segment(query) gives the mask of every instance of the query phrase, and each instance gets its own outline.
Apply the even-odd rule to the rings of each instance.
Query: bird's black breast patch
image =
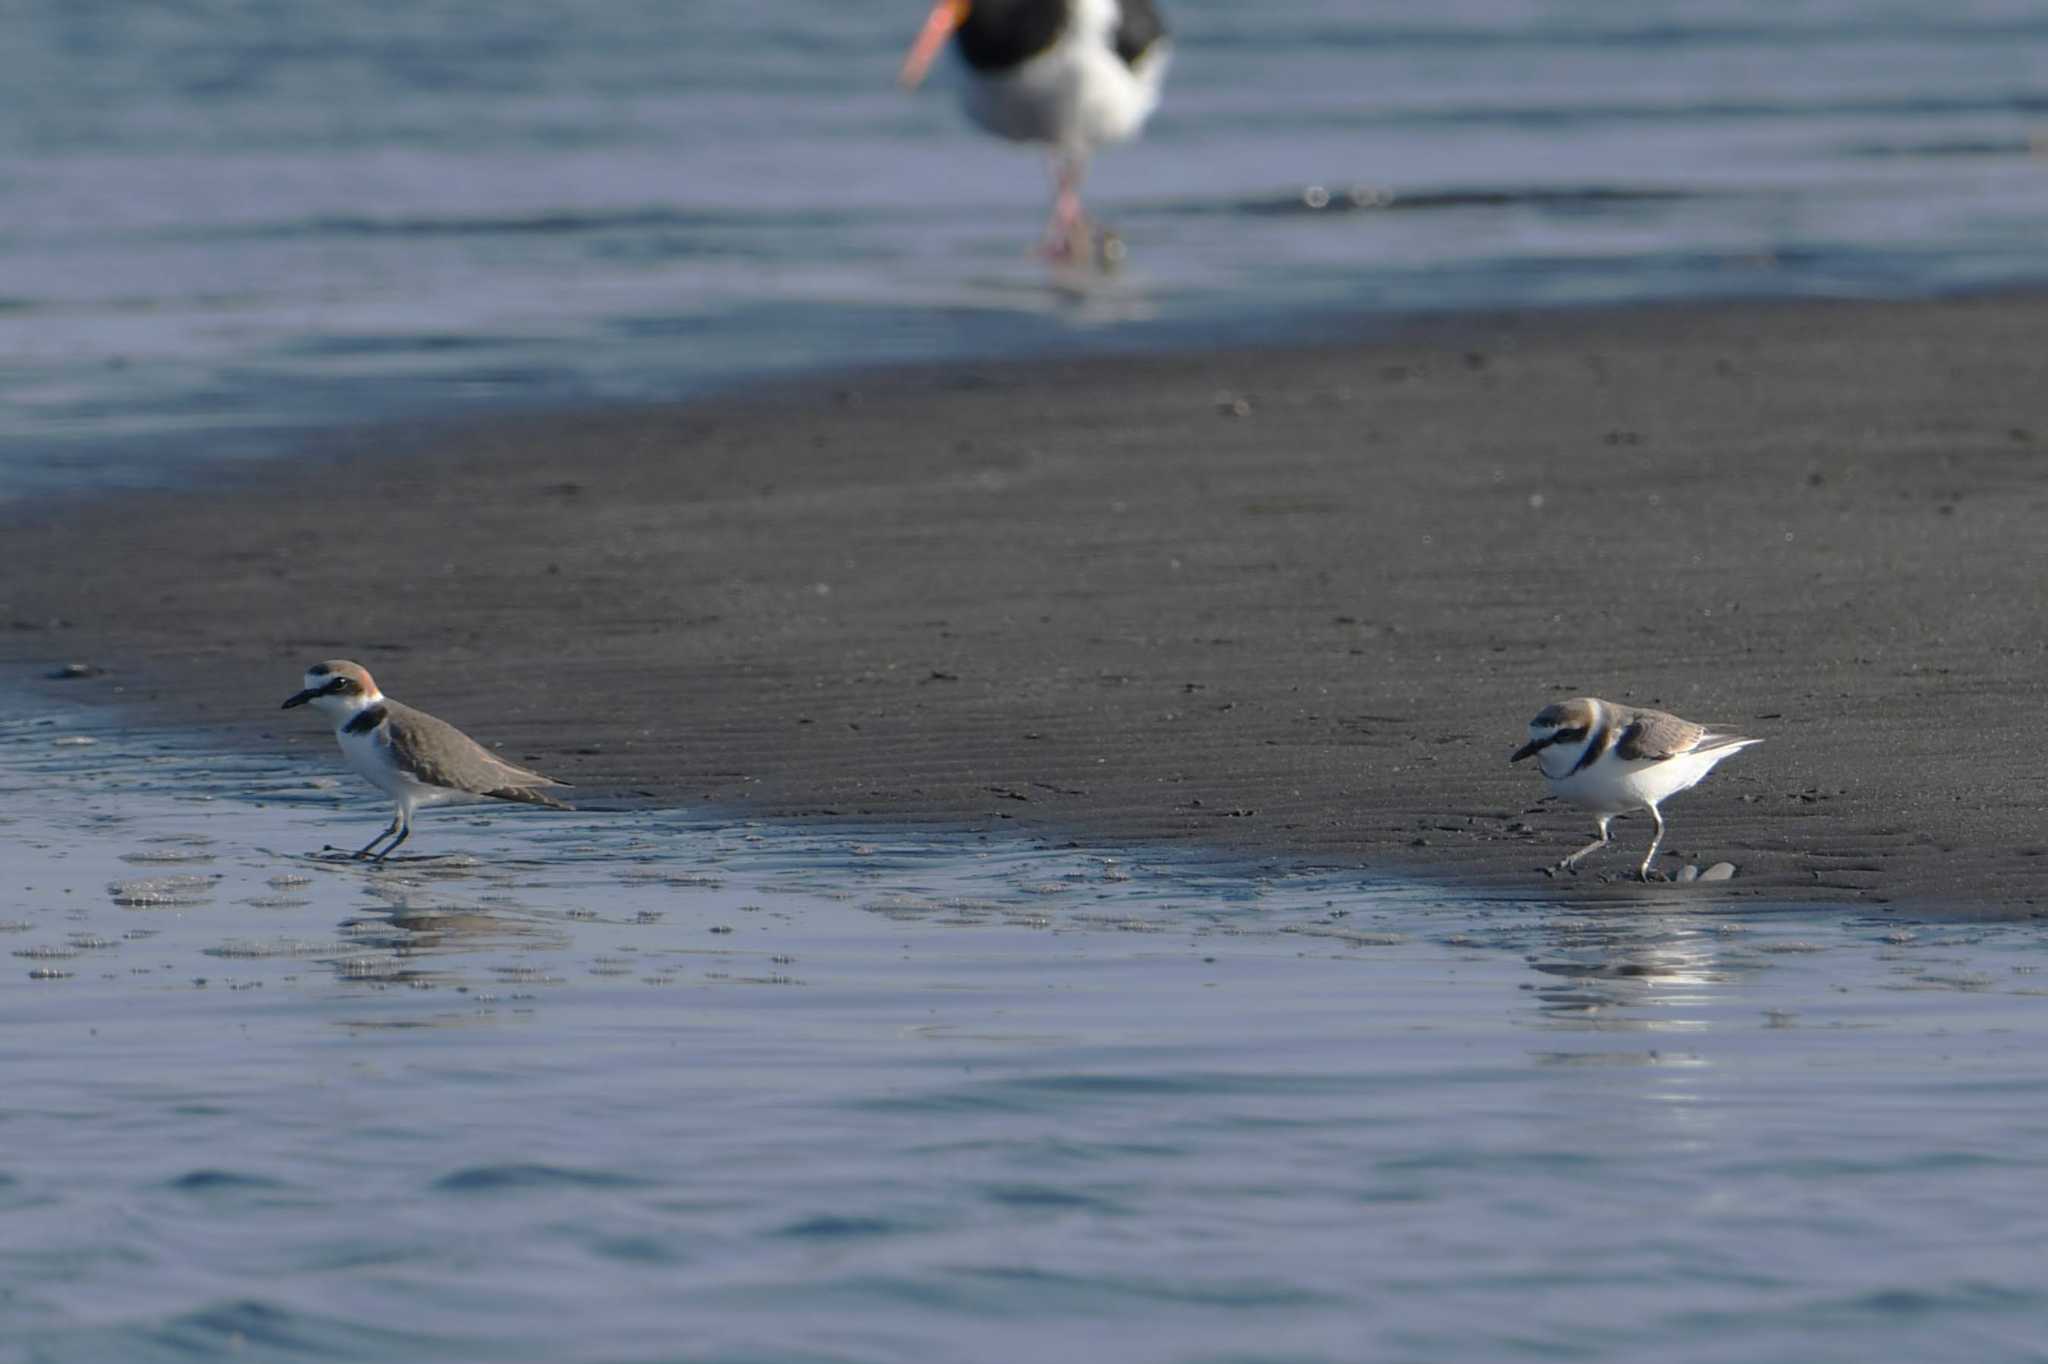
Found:
[[[1597,762],[1614,742],[1614,732],[1611,725],[1603,725],[1594,737],[1568,775],[1575,775]],[[1558,737],[1562,738],[1566,734],[1571,734],[1573,742],[1585,735],[1583,727],[1573,731],[1562,731]]]
[[[387,713],[383,705],[373,705],[360,712],[349,720],[344,727],[345,732],[353,734],[361,734],[372,730],[385,721]]]

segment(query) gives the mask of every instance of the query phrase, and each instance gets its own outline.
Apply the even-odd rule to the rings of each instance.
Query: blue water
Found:
[[[0,720],[0,1077],[0,1360],[934,1361],[2039,1360],[2048,1325],[2039,1189],[2048,1169],[2048,945],[2034,924],[1957,925],[1730,901],[1677,885],[1595,913],[1467,898],[1349,872],[882,830],[725,824],[679,812],[432,811],[400,860],[374,870],[320,854],[368,839],[385,811],[323,768],[167,748],[94,715]]]
[[[1127,266],[1108,278],[1055,274],[1028,257],[1047,194],[1039,158],[970,130],[943,86],[906,96],[891,79],[923,5],[784,0],[777,4],[426,0],[378,6],[238,0],[10,0],[0,23],[0,493],[164,477],[174,455],[263,456],[294,449],[308,428],[516,406],[664,398],[792,371],[877,361],[1301,336],[1356,314],[1734,295],[1906,295],[2048,278],[2048,12],[2032,0],[1542,3],[1519,0],[1173,0],[1177,53],[1163,110],[1142,142],[1101,158],[1091,195],[1131,247]]]

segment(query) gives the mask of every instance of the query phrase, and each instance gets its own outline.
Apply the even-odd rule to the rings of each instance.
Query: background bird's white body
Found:
[[[964,68],[963,103],[971,121],[1006,139],[1044,144],[1051,149],[1057,191],[1041,251],[1053,260],[1092,260],[1115,244],[1100,238],[1081,206],[1080,190],[1091,154],[1099,146],[1136,135],[1157,105],[1171,49],[1165,26],[1152,0],[938,0],[905,60],[900,79],[907,88],[918,85],[942,44],[952,38]]]
[[[1008,72],[973,72],[965,84],[962,103],[971,119],[983,128],[1007,139],[1047,143],[1069,159],[1084,160],[1095,147],[1133,137],[1157,107],[1169,55],[1167,43],[1158,41],[1129,66],[1115,52],[1112,37],[1119,17],[1111,0],[1073,0],[1070,21],[1053,46]]]

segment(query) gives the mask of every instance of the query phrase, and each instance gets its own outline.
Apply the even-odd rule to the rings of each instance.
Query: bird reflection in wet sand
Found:
[[[1114,263],[1123,253],[1120,239],[1095,227],[1083,209],[1079,190],[1095,148],[1135,136],[1156,107],[1170,52],[1165,26],[1153,0],[938,0],[905,60],[899,80],[906,89],[920,85],[942,46],[951,38],[967,71],[963,101],[970,118],[987,130],[1010,140],[1047,144],[1052,150],[1056,194],[1040,251],[1050,260],[1072,263]]]

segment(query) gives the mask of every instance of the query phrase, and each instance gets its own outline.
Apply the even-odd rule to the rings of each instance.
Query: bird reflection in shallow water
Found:
[[[1596,1030],[1694,1030],[1708,1026],[1702,1020],[1683,1017],[1673,1011],[1706,1004],[1732,976],[1723,958],[1729,927],[1670,917],[1586,917],[1560,920],[1548,926],[1547,942],[1529,957],[1531,968],[1547,979],[1534,988],[1541,1010],[1553,1025]]]
[[[394,902],[388,912],[343,921],[342,928],[356,950],[348,957],[333,963],[342,979],[424,988],[465,983],[450,958],[470,957],[480,973],[509,969],[491,963],[493,949],[513,949],[523,954],[537,949],[560,950],[572,946],[572,938],[558,926],[518,913],[389,896]],[[442,959],[431,972],[410,964],[423,956]]]

